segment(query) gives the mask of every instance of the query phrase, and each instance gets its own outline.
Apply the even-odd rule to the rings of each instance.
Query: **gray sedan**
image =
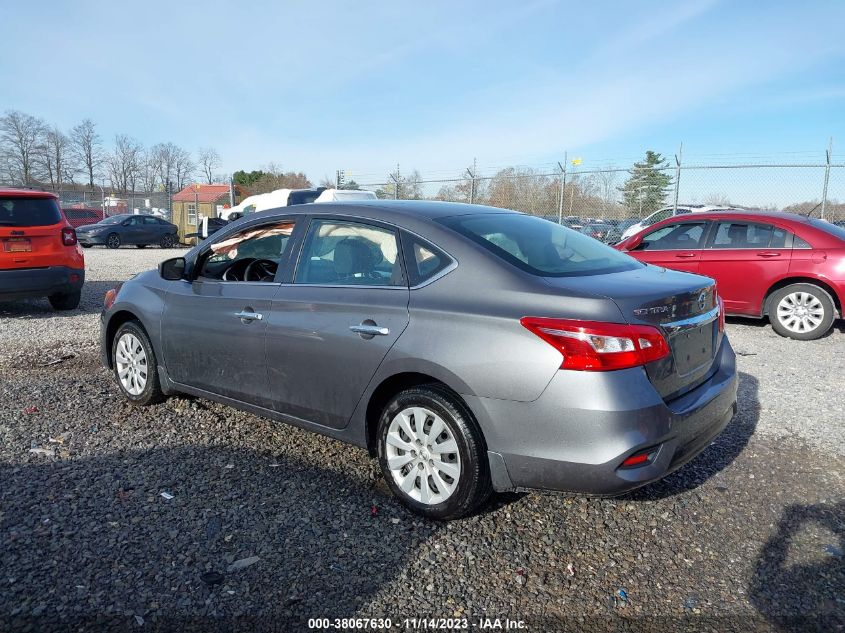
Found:
[[[102,357],[129,402],[148,406],[176,393],[194,394],[365,447],[379,460],[389,487],[409,508],[425,516],[446,519],[466,515],[483,504],[491,492],[533,488],[617,495],[665,476],[694,457],[728,424],[737,409],[735,357],[724,331],[721,304],[712,279],[645,265],[571,229],[529,215],[481,206],[427,202],[366,201],[289,207],[260,213],[232,223],[181,257],[168,260],[107,293],[101,332]]]
[[[140,249],[148,245],[157,245],[163,248],[170,248],[178,244],[178,226],[152,215],[142,214],[122,214],[105,218],[98,223],[80,226],[76,230],[78,241],[85,248],[95,245],[103,245],[113,249],[118,248],[123,245],[134,245]]]

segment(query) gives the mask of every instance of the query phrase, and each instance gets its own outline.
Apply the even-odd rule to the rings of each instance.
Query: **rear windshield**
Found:
[[[811,219],[810,222],[814,227],[819,229],[840,239],[845,240],[845,227],[836,225],[819,219]]]
[[[534,275],[553,277],[595,275],[632,270],[644,266],[632,258],[581,233],[538,217],[519,214],[481,214],[443,218],[441,222],[515,266]]]
[[[62,218],[57,202],[50,198],[0,197],[0,226],[29,227],[54,225],[61,222]]]

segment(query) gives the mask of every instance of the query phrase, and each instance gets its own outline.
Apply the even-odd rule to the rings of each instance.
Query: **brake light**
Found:
[[[61,231],[62,243],[66,246],[72,246],[77,244],[77,238],[76,233],[74,229],[69,227],[64,227]]]
[[[522,325],[557,349],[563,356],[561,369],[592,371],[606,371],[641,366],[665,357],[669,354],[669,347],[662,333],[657,328],[650,326],[531,317],[524,317],[519,321]]]

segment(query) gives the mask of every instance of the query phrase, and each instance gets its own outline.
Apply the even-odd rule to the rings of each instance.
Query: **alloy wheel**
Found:
[[[115,361],[118,377],[122,386],[130,395],[137,396],[143,392],[146,386],[148,374],[147,356],[141,341],[133,333],[127,332],[119,338],[115,352]]]
[[[385,441],[388,468],[395,482],[406,495],[419,502],[428,505],[437,505],[447,500],[457,489],[461,471],[460,451],[452,431],[439,415],[424,407],[410,407],[399,412],[390,422]]]
[[[118,248],[120,245],[120,240],[119,236],[115,234],[110,234],[107,240],[107,246],[110,248]]]
[[[777,318],[786,329],[796,333],[806,333],[817,329],[822,323],[824,319],[824,307],[819,298],[809,292],[797,291],[786,295],[778,303],[776,312]]]

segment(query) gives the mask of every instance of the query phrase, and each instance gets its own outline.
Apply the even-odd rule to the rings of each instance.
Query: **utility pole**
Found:
[[[830,172],[832,159],[832,150],[833,140],[830,136],[828,148],[826,151],[826,161],[821,210],[821,219],[824,220],[826,215],[826,207]]]
[[[477,164],[477,160],[478,159],[474,158],[473,165],[472,169],[467,168],[466,172],[470,179],[471,188],[470,189],[469,203],[474,204],[476,192],[476,184]]]
[[[557,164],[561,171],[561,180],[559,198],[559,216],[558,220],[559,224],[562,224],[563,210],[564,198],[566,183],[568,155],[565,151],[563,165],[559,161]]]
[[[676,172],[674,196],[673,211],[673,216],[677,215],[677,210],[679,195],[679,186],[681,170],[682,153],[683,149],[683,144],[681,141],[678,152],[675,156],[676,164]]]

